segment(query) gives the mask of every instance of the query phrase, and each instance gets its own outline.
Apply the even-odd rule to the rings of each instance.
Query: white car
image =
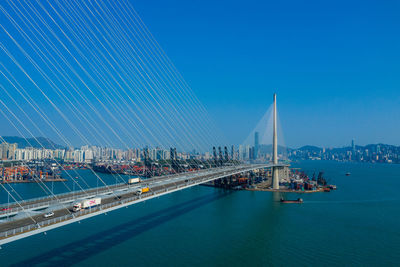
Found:
[[[48,218],[54,216],[54,212],[49,212],[45,214],[44,213],[44,218]]]

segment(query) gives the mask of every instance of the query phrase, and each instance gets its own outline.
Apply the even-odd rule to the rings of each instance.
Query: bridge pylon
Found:
[[[273,162],[274,164],[278,164],[278,151],[277,132],[277,115],[276,98],[276,94],[274,94],[273,97],[273,156]],[[279,182],[278,167],[273,167],[272,170],[272,183],[273,189],[279,190]]]

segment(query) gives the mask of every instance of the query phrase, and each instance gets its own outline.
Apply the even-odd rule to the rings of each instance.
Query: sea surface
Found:
[[[272,192],[233,191],[202,186],[198,186],[125,208],[56,229],[2,246],[0,253],[0,266],[200,266],[400,266],[400,165],[306,161],[291,164],[309,173],[322,171],[331,184],[337,184],[338,190],[328,193],[300,194],[286,194],[286,198],[304,198],[304,204],[279,204],[280,195]],[[25,196],[40,197],[41,188],[33,184],[17,184],[14,189]],[[81,171],[88,180],[95,178],[87,171]],[[104,176],[108,183],[115,183],[115,178]],[[5,193],[1,191],[1,202],[7,201]],[[57,190],[65,190],[57,183]],[[351,176],[345,176],[345,172],[350,172]]]

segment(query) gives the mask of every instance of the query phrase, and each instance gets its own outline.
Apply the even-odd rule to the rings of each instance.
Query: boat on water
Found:
[[[352,174],[349,172],[348,172],[344,175],[349,176]]]
[[[284,200],[282,197],[280,200],[281,203],[303,203],[303,199],[301,198],[296,199],[298,200]]]

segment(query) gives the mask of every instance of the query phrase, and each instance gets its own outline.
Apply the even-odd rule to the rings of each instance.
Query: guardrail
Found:
[[[98,190],[102,190],[107,189],[113,187],[119,187],[125,185],[127,185],[123,183],[118,183],[120,184],[115,184],[104,186],[100,186],[102,187],[88,189],[84,191],[85,190],[78,190],[71,192],[61,193],[56,195],[57,198],[63,198],[64,196],[73,195],[84,195],[90,192],[92,192]],[[30,202],[34,202],[46,199],[52,200],[56,200],[55,196],[42,196],[44,197],[40,197],[24,200],[22,200],[17,203],[18,202],[10,202],[9,205],[18,205],[18,203],[23,204]],[[3,208],[8,207],[8,203],[1,203],[0,208]]]
[[[71,192],[68,192],[56,194],[57,199],[58,198],[62,198],[69,195],[78,194],[83,195],[89,192],[93,192],[99,190],[103,190],[108,189],[114,187],[116,188],[125,186],[127,184],[125,183],[119,183],[117,184],[112,184],[95,188],[89,188],[86,190],[79,190]],[[162,176],[158,176],[143,180],[150,182],[154,180],[172,178],[183,176],[190,174],[202,173],[207,172],[214,170],[220,170],[225,168],[223,167],[215,167],[217,168],[208,169],[204,169],[194,172],[187,172]],[[24,204],[30,202],[34,202],[46,199],[52,200],[56,200],[54,196],[42,196],[44,197],[40,197],[24,200],[22,200],[17,203],[17,202],[4,203],[0,204],[0,208],[8,208],[8,205],[18,205],[18,203],[23,205]],[[14,210],[12,211],[17,211],[18,207],[21,211],[22,210],[19,206],[14,208],[10,208]]]
[[[215,174],[217,177],[209,178],[213,175],[206,175],[202,177],[192,177],[196,180],[190,180],[180,185],[176,185],[154,191],[141,195],[137,196],[133,196],[126,199],[120,200],[105,204],[89,209],[85,209],[78,212],[73,213],[50,219],[36,223],[2,232],[0,232],[0,239],[9,237],[34,230],[39,229],[43,227],[62,222],[67,220],[80,217],[88,214],[97,212],[101,210],[105,210],[115,206],[132,202],[136,200],[143,199],[158,195],[162,193],[166,193],[172,190],[176,191],[180,188],[186,188],[191,186],[201,184],[213,180],[218,179],[227,175],[233,175],[239,172],[244,172],[252,169],[252,166],[247,168],[239,168]],[[40,204],[43,206],[43,203]]]
[[[157,195],[163,192],[167,192],[173,189],[177,189],[183,186],[176,186],[154,191],[150,192],[142,196],[136,196],[125,199],[121,201],[117,201],[98,206],[90,209],[85,209],[78,212],[73,213],[39,222],[35,224],[34,223],[29,225],[17,228],[0,233],[0,238],[5,238],[36,229],[71,219],[91,213],[98,212],[99,210],[103,210],[107,209],[111,207],[141,199],[149,197],[153,195]]]

